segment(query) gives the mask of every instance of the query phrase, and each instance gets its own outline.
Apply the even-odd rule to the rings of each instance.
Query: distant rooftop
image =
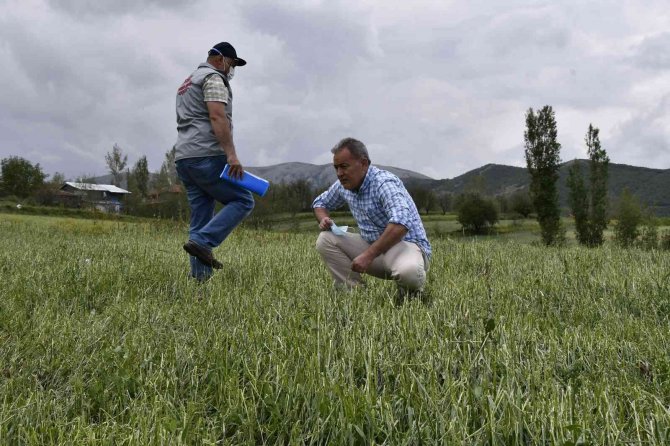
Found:
[[[128,194],[132,192],[126,190],[113,185],[109,185],[88,183],[67,182],[64,184],[79,190],[83,190],[104,191],[112,193]]]

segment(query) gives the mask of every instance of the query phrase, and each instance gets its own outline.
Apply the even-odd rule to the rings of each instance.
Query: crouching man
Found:
[[[334,166],[338,180],[330,188],[315,199],[312,204],[321,232],[316,243],[316,248],[330,272],[337,288],[351,289],[363,283],[361,274],[365,273],[380,278],[394,280],[398,286],[398,298],[416,294],[424,288],[431,250],[423,225],[415,205],[400,179],[391,173],[372,166],[367,149],[362,142],[352,138],[345,138],[332,149]],[[338,232],[328,212],[340,207],[347,203],[359,228],[360,234]]]

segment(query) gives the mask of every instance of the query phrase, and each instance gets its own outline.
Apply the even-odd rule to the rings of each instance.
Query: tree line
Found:
[[[548,246],[562,245],[565,241],[565,229],[562,224],[557,185],[561,145],[558,141],[557,125],[552,107],[548,105],[537,111],[528,109],[525,117],[524,154],[531,182],[528,190],[518,190],[510,194],[487,195],[483,176],[473,177],[462,193],[437,192],[419,185],[408,185],[408,190],[419,212],[425,215],[432,213],[455,213],[464,232],[471,234],[491,233],[502,216],[515,219],[534,216],[539,223],[542,242]],[[589,163],[588,174],[586,178],[578,162],[571,164],[567,183],[569,194],[569,209],[574,219],[575,237],[579,244],[591,247],[602,245],[610,220],[614,219],[614,240],[622,246],[638,245],[650,248],[659,245],[658,222],[641,204],[638,198],[625,189],[615,206],[611,209],[607,189],[609,158],[599,139],[599,129],[589,124],[584,141]],[[188,202],[176,175],[174,147],[166,152],[160,169],[155,175],[150,173],[146,156],[141,156],[131,167],[119,144],[115,144],[105,156],[105,163],[112,178],[111,183],[119,187],[124,186],[132,193],[125,199],[124,212],[135,216],[186,219],[188,215]],[[33,200],[36,204],[47,205],[56,204],[55,196],[65,180],[64,174],[56,172],[49,181],[40,166],[20,157],[13,156],[0,161],[0,195]],[[285,184],[273,184],[265,198],[256,197],[256,207],[246,224],[256,227],[271,227],[276,216],[283,213],[296,220],[298,213],[311,211],[311,201],[321,190],[304,178]],[[670,234],[660,234],[660,245],[670,245]],[[79,176],[78,182],[95,182],[91,176]]]
[[[568,180],[569,204],[575,224],[575,236],[579,244],[590,247],[600,246],[605,242],[604,233],[612,217],[614,218],[614,241],[621,246],[627,247],[636,245],[648,248],[670,248],[670,234],[664,233],[659,240],[657,220],[641,206],[639,199],[627,190],[622,191],[615,209],[611,210],[607,189],[609,159],[599,140],[599,129],[589,124],[584,140],[589,161],[589,176],[586,180],[577,161],[570,167]],[[531,178],[530,193],[537,220],[540,226],[543,243],[548,246],[565,244],[565,229],[561,223],[557,184],[561,146],[557,139],[557,126],[553,109],[548,105],[536,112],[531,107],[526,114],[526,128],[524,133],[526,165]]]

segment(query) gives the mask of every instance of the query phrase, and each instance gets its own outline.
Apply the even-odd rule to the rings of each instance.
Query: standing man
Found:
[[[400,179],[391,173],[372,166],[367,149],[362,142],[352,138],[345,138],[332,149],[334,166],[338,180],[326,191],[317,197],[312,204],[321,232],[316,243],[316,248],[330,272],[337,288],[350,289],[362,284],[361,274],[365,273],[379,278],[395,280],[398,286],[398,298],[403,299],[405,295],[416,294],[422,290],[425,283],[431,249],[415,204]],[[338,235],[330,230],[334,223],[327,212],[340,207],[347,203],[359,228],[360,234],[346,233]]]
[[[220,42],[209,50],[206,62],[201,64],[183,83],[178,90],[176,98],[176,108],[178,136],[175,155],[177,174],[185,186],[191,210],[189,240],[182,248],[191,255],[191,276],[199,281],[207,280],[213,273],[212,268],[220,269],[223,265],[213,257],[212,249],[220,245],[237,225],[251,213],[255,203],[250,192],[221,180],[219,176],[227,162],[230,166],[230,176],[240,179],[244,171],[233,144],[232,101],[233,97],[230,82],[237,67],[246,65],[246,61],[237,57],[236,51],[230,43]],[[221,202],[225,206],[214,216],[215,201]]]

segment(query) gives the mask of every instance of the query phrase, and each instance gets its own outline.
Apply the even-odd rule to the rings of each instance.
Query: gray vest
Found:
[[[225,154],[215,135],[211,124],[208,110],[203,93],[203,84],[206,78],[213,74],[219,74],[223,79],[229,94],[229,100],[225,107],[225,112],[230,123],[232,133],[232,91],[226,76],[223,72],[217,70],[211,65],[203,62],[184,82],[178,90],[176,98],[176,108],[178,139],[175,146],[176,152],[175,160],[187,158],[213,156],[221,156]]]

